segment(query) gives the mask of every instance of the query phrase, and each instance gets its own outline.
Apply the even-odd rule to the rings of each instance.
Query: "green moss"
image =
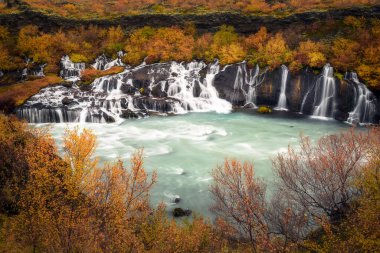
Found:
[[[257,112],[263,114],[267,114],[272,113],[272,109],[268,106],[260,106],[257,110]]]
[[[343,80],[344,79],[344,75],[342,73],[338,72],[336,72],[335,75],[339,80]]]
[[[70,57],[71,61],[75,63],[87,62],[90,60],[87,57],[81,54],[71,54]]]

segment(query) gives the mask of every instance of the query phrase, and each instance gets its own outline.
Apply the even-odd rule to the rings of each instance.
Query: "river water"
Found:
[[[207,217],[214,217],[209,210],[211,199],[208,189],[212,181],[210,172],[217,164],[221,164],[226,157],[253,162],[255,167],[256,175],[264,180],[268,186],[269,196],[274,178],[271,166],[271,160],[279,152],[286,151],[288,145],[296,144],[301,133],[316,139],[328,133],[335,133],[348,128],[348,125],[334,121],[324,121],[297,116],[293,117],[285,116],[280,112],[270,115],[249,114],[240,111],[228,114],[206,113],[192,113],[167,117],[153,116],[148,118],[136,120],[127,120],[118,124],[78,124],[74,123],[66,124],[51,124],[51,133],[56,140],[59,148],[62,143],[62,136],[66,128],[71,128],[78,125],[93,130],[97,137],[98,143],[96,154],[103,161],[113,161],[119,158],[127,162],[132,153],[139,148],[144,148],[145,160],[145,169],[149,172],[157,169],[158,175],[158,182],[151,193],[151,202],[154,207],[161,202],[167,203],[169,213],[175,207],[188,208]],[[181,201],[177,204],[173,203],[174,197],[180,197]],[[38,124],[38,128],[47,124]]]

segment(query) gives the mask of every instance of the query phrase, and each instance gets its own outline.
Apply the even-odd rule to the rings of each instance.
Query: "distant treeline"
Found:
[[[5,0],[3,4],[0,3],[0,11],[7,12],[14,10],[21,6],[28,7],[49,13],[53,13],[64,16],[70,16],[81,17],[86,16],[99,17],[121,15],[129,15],[145,13],[193,13],[223,11],[233,11],[251,14],[266,14],[270,13],[283,14],[321,9],[338,8],[344,8],[356,6],[362,6],[380,4],[379,0],[301,0],[239,0],[235,1],[227,0],[215,0],[211,1],[203,0],[111,0],[107,1],[97,0],[72,0],[60,1],[38,0]]]

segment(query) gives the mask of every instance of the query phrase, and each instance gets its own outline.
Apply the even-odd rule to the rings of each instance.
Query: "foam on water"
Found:
[[[273,180],[273,173],[271,167],[271,159],[279,152],[285,151],[288,145],[296,143],[301,132],[315,139],[325,134],[339,131],[349,127],[345,124],[339,124],[334,121],[318,121],[310,119],[287,119],[237,113],[227,115],[212,113],[197,113],[171,117],[155,117],[139,120],[126,121],[120,124],[54,124],[51,129],[53,137],[57,140],[59,147],[62,143],[62,136],[66,127],[84,127],[92,129],[98,137],[98,148],[95,154],[101,157],[101,161],[113,161],[117,159],[122,159],[127,167],[130,156],[136,149],[144,148],[145,163],[144,168],[150,173],[156,169],[158,173],[158,181],[151,193],[151,202],[154,207],[161,202],[172,203],[167,194],[177,195],[181,197],[181,201],[176,206],[193,210],[209,217],[213,217],[209,210],[211,199],[209,193],[209,186],[212,181],[210,172],[218,164],[222,164],[227,157],[254,162],[255,174],[267,181],[269,191]],[[168,206],[169,211],[175,206]],[[46,126],[46,124],[42,124],[35,127]]]

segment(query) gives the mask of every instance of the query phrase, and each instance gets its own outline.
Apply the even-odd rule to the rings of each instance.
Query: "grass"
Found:
[[[64,80],[55,75],[51,75],[53,76],[48,76],[41,78],[33,80],[21,82],[11,85],[0,87],[0,105],[7,101],[12,103],[16,106],[20,106],[30,97],[39,92],[39,90],[51,84],[59,83]]]

